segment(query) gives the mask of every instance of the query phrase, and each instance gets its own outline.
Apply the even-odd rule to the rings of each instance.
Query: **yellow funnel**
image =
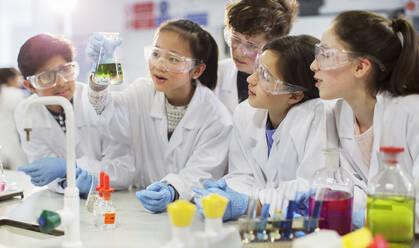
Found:
[[[213,193],[201,198],[201,201],[203,209],[204,214],[206,218],[222,218],[224,214],[226,207],[228,203],[228,199],[217,194],[213,194]]]
[[[167,209],[172,225],[178,227],[183,227],[188,226],[190,225],[196,210],[196,206],[193,204],[187,201],[183,200],[178,200],[169,204],[167,207]]]
[[[342,244],[344,248],[364,248],[368,246],[372,241],[373,240],[371,232],[366,228],[362,228],[357,230],[343,236],[342,239]]]

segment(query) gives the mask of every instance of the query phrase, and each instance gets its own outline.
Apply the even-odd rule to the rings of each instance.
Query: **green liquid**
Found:
[[[120,63],[107,63],[105,64],[99,64],[96,71],[95,76],[96,83],[101,84],[121,84],[123,81],[123,76],[122,67]]]
[[[390,247],[413,247],[415,228],[415,197],[408,197],[392,195],[368,195],[367,202],[367,222],[366,226],[370,229],[373,235],[380,234],[386,238],[390,245]]]

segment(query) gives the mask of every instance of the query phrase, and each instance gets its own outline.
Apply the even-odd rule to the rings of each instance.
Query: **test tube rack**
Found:
[[[291,247],[292,240],[302,235],[306,235],[316,230],[310,227],[309,223],[313,226],[313,222],[317,224],[317,220],[308,221],[308,218],[299,218],[291,220],[284,220],[242,217],[238,221],[239,232],[243,243],[243,247],[248,248],[282,248]]]

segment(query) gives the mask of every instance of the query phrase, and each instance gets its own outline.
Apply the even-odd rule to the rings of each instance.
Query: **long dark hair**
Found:
[[[406,19],[400,18],[392,20],[371,12],[365,11],[348,11],[340,14],[334,19],[334,31],[340,40],[348,46],[348,50],[355,52],[361,55],[372,56],[377,59],[384,65],[385,69],[381,71],[377,63],[372,60],[373,73],[367,88],[373,96],[379,92],[386,91],[395,96],[405,95],[415,93],[419,93],[419,62],[418,35],[413,26]]]
[[[178,33],[184,40],[189,42],[190,48],[195,59],[199,59],[206,65],[206,69],[198,79],[202,84],[206,86],[212,90],[215,89],[217,81],[218,59],[218,47],[215,40],[207,31],[197,24],[191,21],[182,19],[165,22],[159,26],[157,33],[164,31],[172,31]]]
[[[319,97],[319,91],[315,86],[314,73],[310,70],[310,66],[314,58],[314,52],[315,44],[319,43],[319,40],[314,37],[307,35],[300,35],[298,36],[288,36],[277,38],[269,42],[264,46],[263,51],[268,50],[278,54],[277,65],[278,70],[282,75],[285,82],[291,83],[305,88],[303,99],[299,102],[301,103],[307,100]]]

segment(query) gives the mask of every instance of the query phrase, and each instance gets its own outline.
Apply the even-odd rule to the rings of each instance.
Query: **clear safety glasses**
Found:
[[[243,39],[232,33],[232,29],[226,28],[224,30],[224,37],[225,41],[228,45],[230,47],[234,50],[238,49],[240,48],[243,53],[244,54],[248,57],[254,57],[259,53],[261,52],[263,45],[259,45],[253,42]]]
[[[363,56],[359,54],[359,53],[348,51],[336,49],[332,49],[320,44],[315,44],[315,59],[318,65],[321,70],[330,70],[337,69],[346,65],[355,57]],[[365,57],[369,59],[373,62],[376,63],[381,71],[385,71],[385,67],[383,63],[379,60],[369,55],[364,56]]]
[[[197,65],[201,63],[201,61],[197,59],[188,58],[180,55],[171,51],[153,46],[149,46],[144,48],[144,53],[145,59],[148,64],[152,66],[156,66],[160,63],[162,67],[166,70],[170,72],[179,73],[183,73],[188,72],[192,69]]]
[[[292,93],[300,91],[305,91],[304,87],[284,82],[275,76],[274,76],[272,72],[264,65],[259,56],[257,56],[255,65],[255,73],[257,73],[258,81],[259,84],[261,85],[262,89],[269,93],[273,94],[271,95],[276,95]]]
[[[27,78],[35,89],[46,89],[50,88],[55,87],[57,83],[58,75],[62,77],[65,82],[72,81],[76,79],[79,73],[79,66],[77,62],[71,62],[59,66],[53,69],[45,71],[41,73],[27,77]]]

